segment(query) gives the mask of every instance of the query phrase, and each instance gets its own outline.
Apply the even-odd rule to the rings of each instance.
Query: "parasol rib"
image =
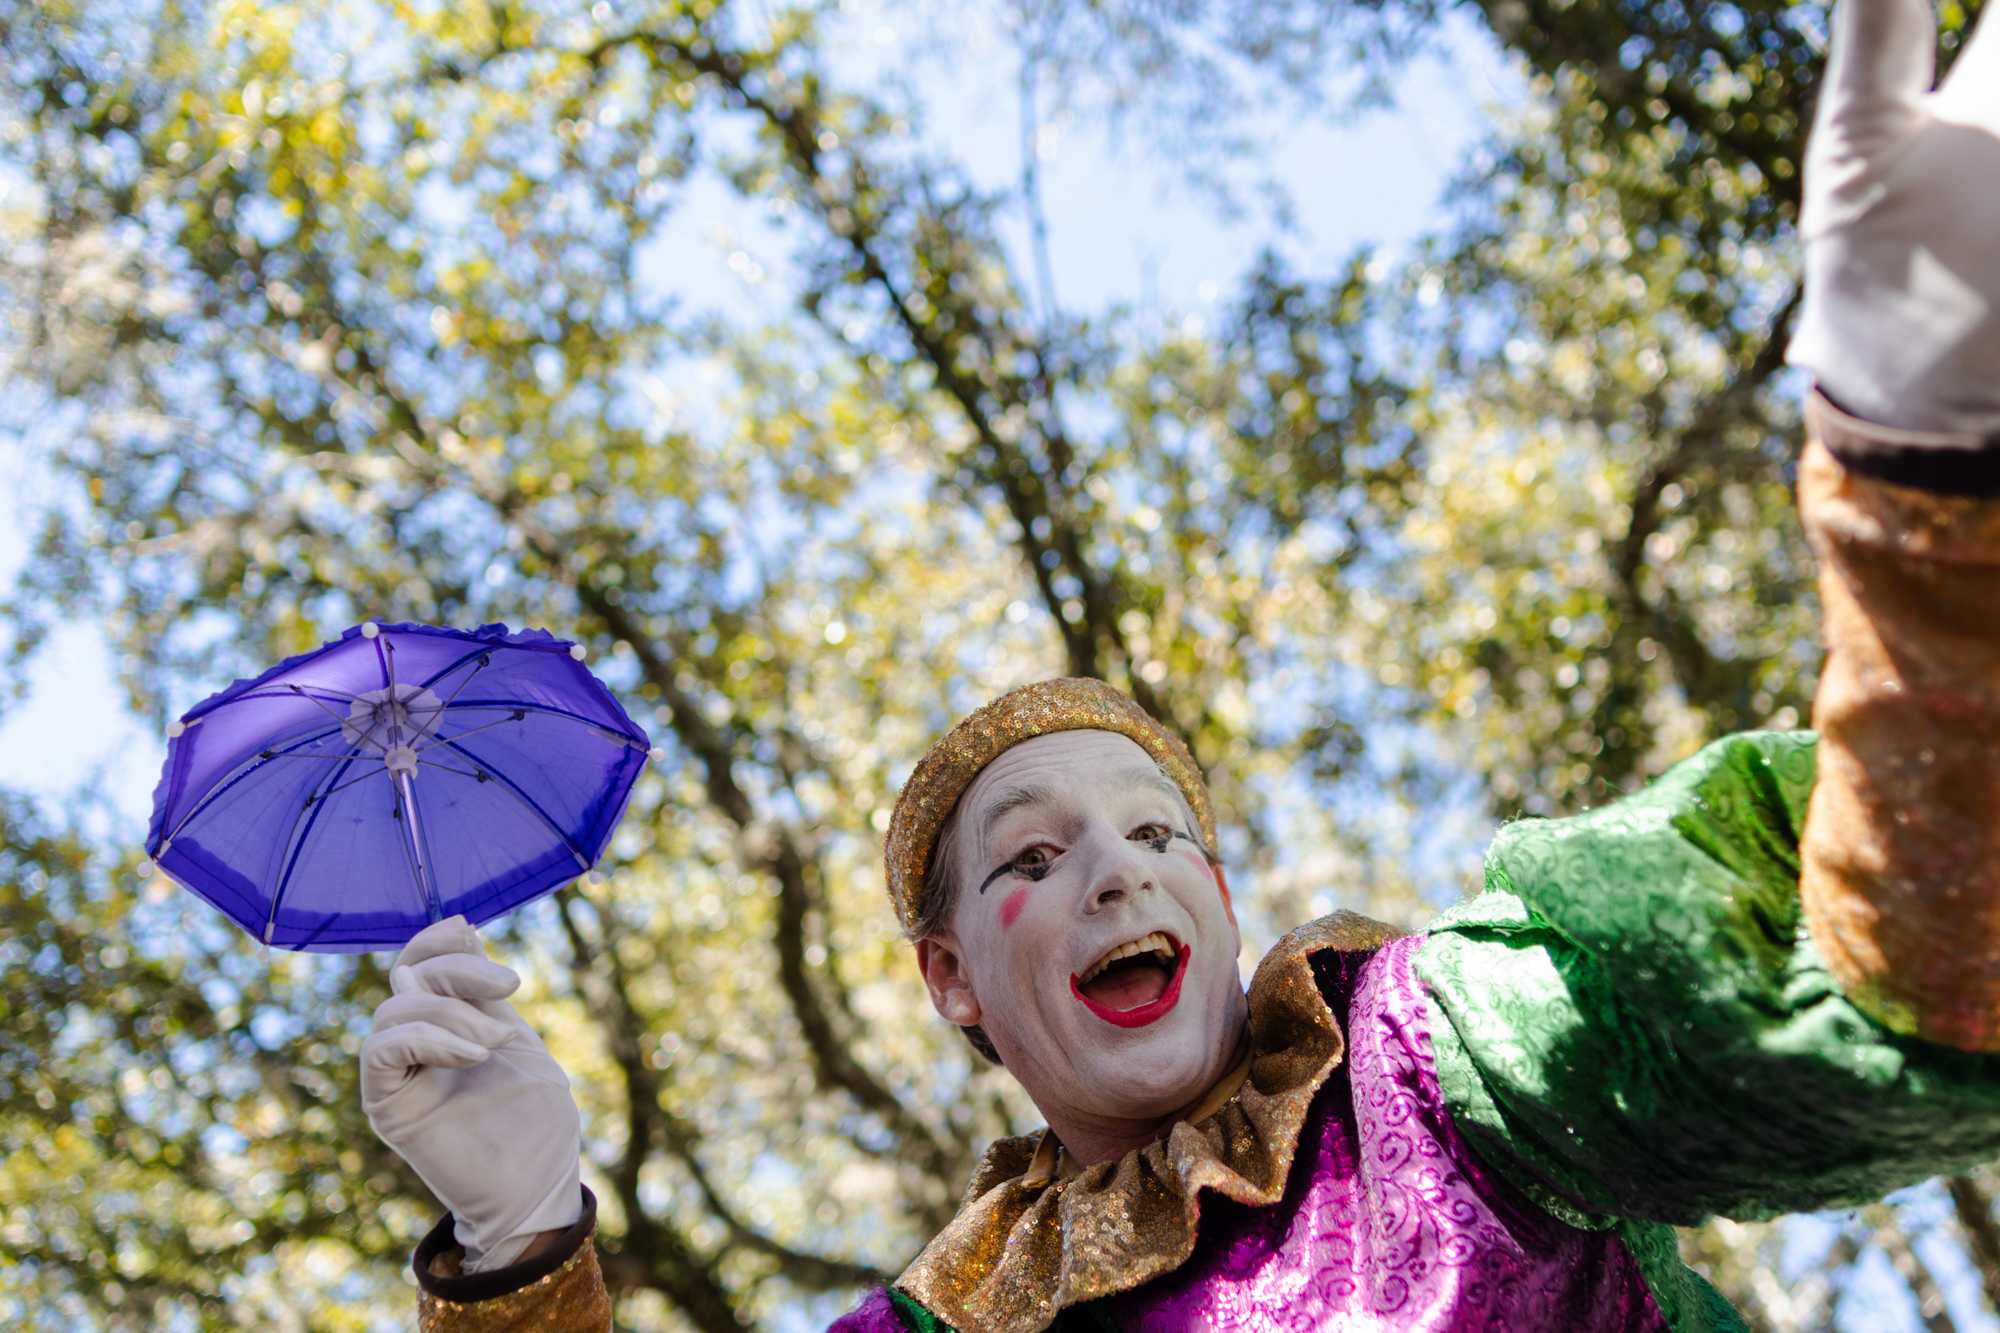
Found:
[[[308,797],[307,804],[310,805],[325,801],[333,795],[345,790],[378,774],[389,772],[385,765],[381,767],[371,767],[365,772],[338,785]]]
[[[513,711],[511,716],[477,726],[448,737],[433,733],[426,743],[412,747],[420,754],[442,742],[456,741],[514,722],[522,720],[525,715],[525,709],[518,708]]]
[[[317,696],[309,693],[301,686],[294,684],[288,684],[287,689],[294,696],[308,699],[337,721],[345,722],[346,718],[332,709],[321,699]]]
[[[492,780],[498,783],[537,816],[561,842],[583,869],[589,870],[591,863],[576,847],[566,831],[510,778],[476,755],[451,741],[444,741],[445,746],[470,761],[479,769],[488,773]]]
[[[315,733],[282,750],[266,750],[258,752],[257,756],[244,762],[246,766],[222,777],[182,818],[162,842],[162,846],[178,837],[193,819],[230,789],[266,763],[283,757],[360,758],[359,752],[346,756],[293,756],[292,751],[335,735],[338,729]]]
[[[352,704],[357,696],[323,685],[305,687],[287,682],[282,692],[258,690],[235,696],[216,705],[198,717],[183,719],[186,725],[192,726],[223,708],[243,701],[254,700],[284,699],[297,696],[323,702],[328,698],[341,703]]]
[[[481,709],[496,709],[501,708],[540,713],[563,718],[580,723],[597,731],[607,739],[612,739],[630,748],[640,749],[649,748],[651,742],[617,730],[600,721],[574,711],[550,705],[525,701],[479,699],[449,705],[450,710]]]
[[[488,658],[495,647],[506,646],[486,644],[471,650],[423,680],[420,684],[426,688],[432,688],[441,680],[469,662]],[[480,667],[487,665],[486,660],[480,660]]]
[[[477,665],[454,690],[452,699],[483,669],[491,663],[491,651],[490,647],[482,647],[466,654],[421,682],[423,688],[429,689],[467,663],[476,660]]]
[[[289,851],[284,870],[272,893],[262,943],[269,946],[277,912],[284,893],[297,866],[300,854],[326,805],[325,799],[344,772],[344,767],[333,770],[320,791],[311,794],[295,817],[282,847]],[[357,752],[353,758],[359,762],[365,757]]]

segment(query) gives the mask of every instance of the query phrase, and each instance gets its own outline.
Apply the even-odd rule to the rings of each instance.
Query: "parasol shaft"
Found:
[[[405,772],[396,772],[394,776],[404,814],[401,824],[414,875],[431,923],[442,919],[442,910],[432,883],[431,868],[425,853],[425,842],[421,832],[411,776]]]

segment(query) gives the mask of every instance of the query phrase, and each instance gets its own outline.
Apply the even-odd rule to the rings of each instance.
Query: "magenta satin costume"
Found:
[[[1201,1328],[1270,1331],[1366,1326],[1370,1320],[1409,1330],[1553,1329],[1664,1330],[1665,1325],[1630,1254],[1607,1233],[1572,1229],[1526,1201],[1475,1162],[1451,1126],[1431,1061],[1425,1007],[1409,964],[1421,938],[1395,939],[1372,957],[1334,956],[1319,968],[1334,995],[1350,987],[1347,1060],[1318,1096],[1284,1202],[1270,1209],[1249,1209],[1223,1202],[1209,1208],[1195,1257],[1175,1273],[1109,1303],[1115,1324],[1138,1333],[1172,1333]]]

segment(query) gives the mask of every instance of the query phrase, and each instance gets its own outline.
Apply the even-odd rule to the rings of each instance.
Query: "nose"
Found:
[[[1089,887],[1082,907],[1086,914],[1094,914],[1121,903],[1128,903],[1155,888],[1155,882],[1138,859],[1136,846],[1124,839],[1101,833],[1096,836],[1101,845],[1095,850]]]

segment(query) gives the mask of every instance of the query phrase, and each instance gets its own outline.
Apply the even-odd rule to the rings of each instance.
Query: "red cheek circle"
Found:
[[[1004,900],[1000,908],[1000,918],[1003,928],[1012,927],[1024,909],[1028,896],[1028,890],[1023,887],[1015,890]]]

